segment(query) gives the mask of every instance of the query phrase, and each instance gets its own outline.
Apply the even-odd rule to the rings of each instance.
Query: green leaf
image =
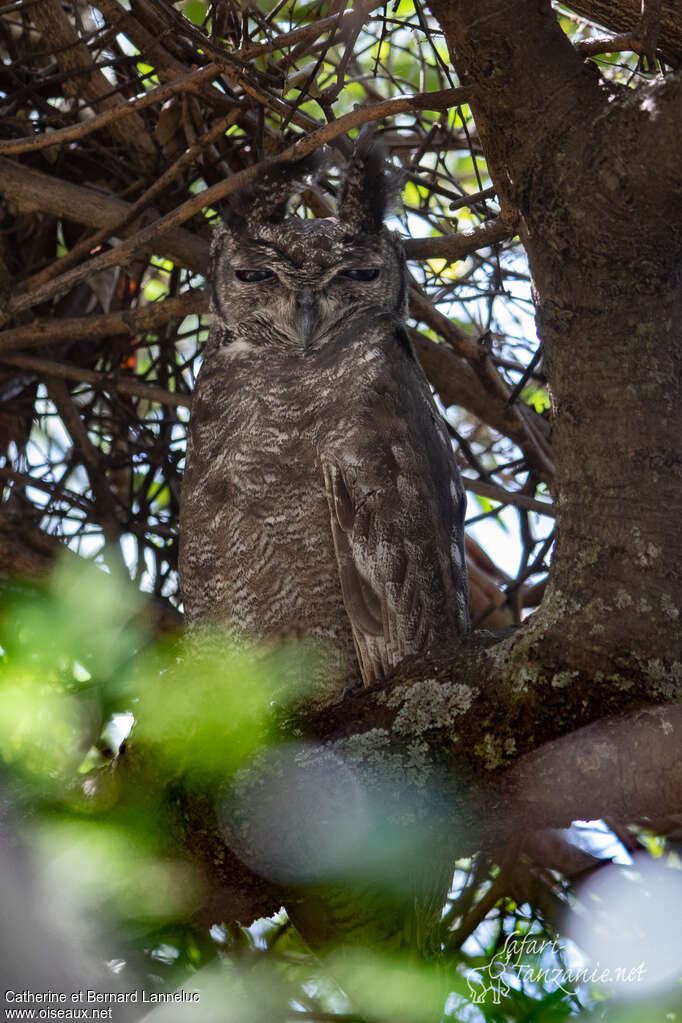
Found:
[[[183,4],[183,10],[186,17],[195,25],[200,26],[203,24],[207,16],[207,4],[199,0],[186,0]]]

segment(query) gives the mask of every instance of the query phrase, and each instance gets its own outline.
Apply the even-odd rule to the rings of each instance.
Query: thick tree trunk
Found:
[[[603,84],[592,67],[583,63],[560,29],[548,2],[537,0],[483,0],[474,6],[457,0],[433,0],[432,9],[442,24],[459,76],[472,90],[471,101],[490,171],[503,202],[521,213],[520,235],[528,253],[552,399],[559,541],[545,603],[519,643],[535,643],[538,669],[549,652],[563,660],[567,683],[575,670],[613,675],[613,685],[627,685],[632,670],[674,682],[673,666],[679,660],[678,624],[682,538],[677,527],[681,431],[680,376],[682,213],[682,142],[678,128],[682,113],[682,82],[666,81],[631,90]]]

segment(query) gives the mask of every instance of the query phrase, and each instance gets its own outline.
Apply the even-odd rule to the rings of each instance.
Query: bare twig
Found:
[[[521,493],[517,493],[477,480],[471,480],[467,477],[463,477],[464,488],[468,491],[508,505],[512,505],[554,518],[556,513],[551,503],[537,500]]]
[[[522,446],[532,464],[536,467],[541,478],[545,479],[552,478],[554,470],[549,443],[547,439],[548,425],[530,409],[524,410],[519,406],[508,407],[509,390],[483,349],[476,341],[463,333],[428,300],[414,285],[410,290],[410,305],[412,313],[435,330],[475,369],[491,399],[501,403],[516,420],[525,433],[526,440]]]
[[[208,298],[203,292],[193,291],[185,294],[133,310],[126,310],[100,315],[57,320],[53,319],[39,320],[0,333],[0,351],[3,355],[16,350],[54,345],[92,338],[102,338],[128,334],[132,335],[153,330],[175,320],[194,314],[201,314],[208,311]]]
[[[0,358],[0,362],[22,369],[31,370],[38,374],[57,379],[89,384],[96,389],[111,393],[118,393],[132,395],[150,402],[177,408],[191,406],[191,396],[171,393],[161,388],[145,384],[122,374],[104,373],[29,356],[3,354]]]
[[[198,139],[196,143],[183,152],[151,186],[141,195],[139,199],[122,212],[117,220],[109,222],[99,231],[76,245],[65,256],[51,264],[46,270],[36,275],[26,283],[22,291],[30,291],[65,272],[71,267],[78,264],[82,258],[102,245],[111,237],[123,234],[129,226],[144,213],[157,196],[161,195],[168,185],[180,176],[184,170],[193,164],[209,145],[221,136],[240,116],[240,108],[236,108],[221,119]]]
[[[110,127],[125,118],[129,118],[141,110],[153,105],[161,104],[178,93],[197,91],[199,85],[214,79],[220,74],[220,68],[212,63],[198,70],[186,73],[181,79],[159,86],[142,96],[135,99],[110,108],[99,114],[79,123],[48,133],[37,134],[27,139],[0,141],[0,156],[23,154],[63,145],[83,138],[95,131]]]
[[[138,98],[111,107],[105,111],[80,123],[45,134],[39,134],[27,139],[0,141],[0,155],[16,155],[58,146],[83,138],[94,131],[110,128],[123,118],[127,118],[150,106],[159,105],[178,93],[199,91],[199,87],[214,80],[227,69],[228,65],[212,62],[197,70],[187,72],[181,78],[158,86]],[[339,18],[334,16],[274,38],[269,44],[261,44],[236,51],[230,55],[234,64],[251,60],[258,56],[284,48],[298,42],[317,38],[326,31],[334,28]],[[347,23],[359,16],[355,9],[342,16]],[[373,1],[361,6],[368,13],[381,4]],[[107,82],[107,93],[110,88]]]

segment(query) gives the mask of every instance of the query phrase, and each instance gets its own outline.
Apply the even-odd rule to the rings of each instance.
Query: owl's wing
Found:
[[[399,483],[391,479],[375,489],[365,484],[354,467],[342,466],[332,458],[322,459],[332,534],[344,604],[349,618],[360,667],[365,686],[385,677],[405,656],[427,650],[435,641],[442,641],[467,630],[466,579],[458,523],[459,511],[450,498],[450,505],[428,515],[429,501],[433,507],[433,491],[429,492],[429,480],[418,480],[411,495],[398,492]]]

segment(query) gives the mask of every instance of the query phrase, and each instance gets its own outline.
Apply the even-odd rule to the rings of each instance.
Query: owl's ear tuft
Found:
[[[314,179],[326,163],[326,156],[318,150],[297,161],[285,163],[272,162],[266,166],[258,180],[252,185],[235,193],[230,199],[229,210],[225,218],[226,224],[233,232],[245,227],[251,228],[261,222],[280,223],[286,215],[287,203],[292,194],[307,184],[310,179]]]
[[[339,219],[356,233],[363,231],[379,231],[386,217],[397,204],[403,181],[403,174],[390,162],[385,146],[375,139],[373,126],[367,126],[359,133],[343,186],[339,208]]]

